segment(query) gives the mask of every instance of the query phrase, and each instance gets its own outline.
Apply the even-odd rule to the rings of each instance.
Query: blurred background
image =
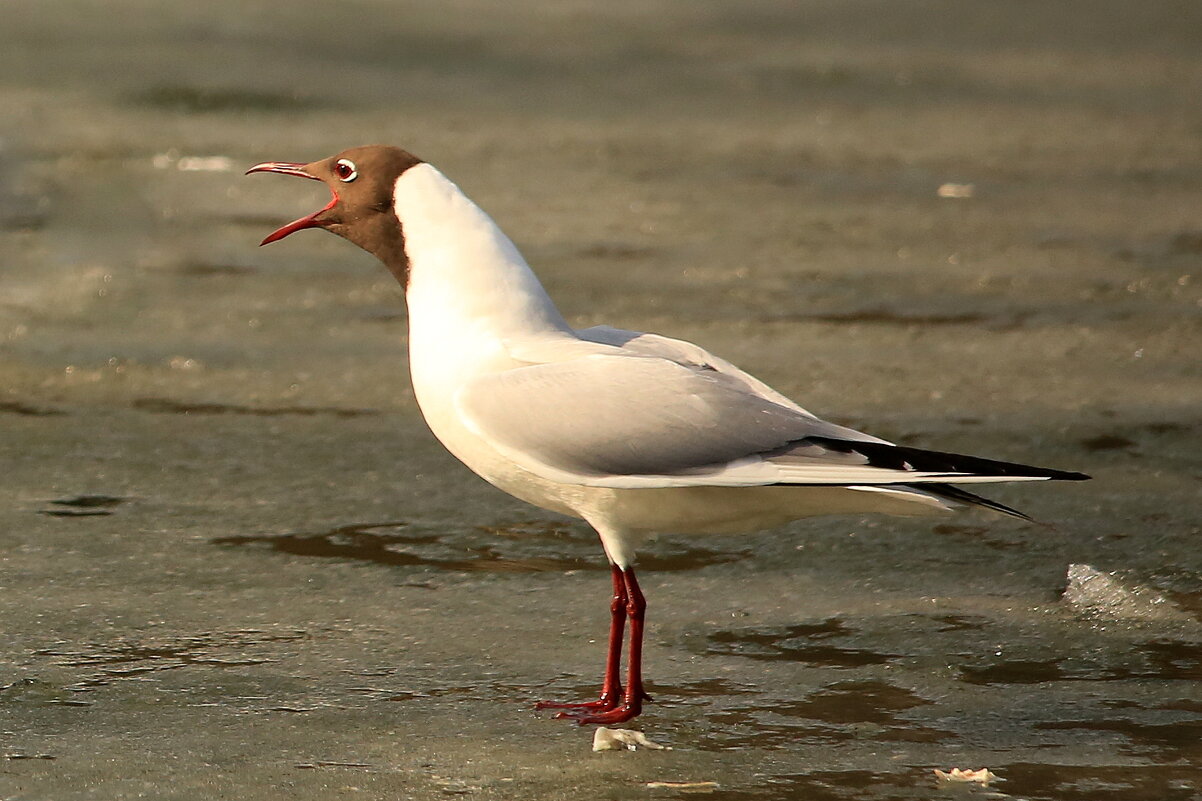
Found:
[[[4,3],[0,40],[0,733],[0,797],[481,798],[672,797],[650,781],[718,781],[714,799],[924,799],[939,791],[932,769],[989,767],[1006,780],[989,791],[1028,799],[1202,799],[1200,467],[1197,448],[1202,394],[1202,11],[1195,3],[695,0],[524,2],[16,2]],[[445,454],[421,423],[406,376],[404,295],[374,260],[337,238],[308,231],[258,251],[263,235],[327,202],[321,185],[241,174],[260,160],[309,161],[370,142],[399,144],[435,164],[503,225],[576,325],[608,324],[687,338],[742,366],[819,414],[906,444],[1085,471],[1089,484],[1000,487],[989,494],[1056,527],[975,515],[933,520],[820,519],[744,539],[664,537],[645,557],[652,705],[638,724],[673,752],[591,755],[588,732],[532,714],[530,700],[588,694],[599,675],[607,589],[603,555],[587,529],[494,492]]]

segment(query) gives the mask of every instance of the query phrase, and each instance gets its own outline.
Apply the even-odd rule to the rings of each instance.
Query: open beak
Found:
[[[326,206],[315,212],[285,225],[271,233],[261,242],[260,246],[277,241],[299,230],[317,227],[323,227],[324,223],[317,218],[337,205],[339,198],[331,189],[333,196]],[[246,175],[257,172],[268,172],[307,178],[314,180],[322,180],[307,171],[305,164],[285,162],[264,162],[256,165],[247,170]]]

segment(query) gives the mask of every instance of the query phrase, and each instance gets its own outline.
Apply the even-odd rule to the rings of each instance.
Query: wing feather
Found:
[[[554,481],[618,488],[686,486],[827,485],[862,485],[1039,480],[1074,476],[1018,465],[898,447],[817,418],[794,405],[783,406],[748,385],[746,381],[713,368],[638,353],[606,351],[489,374],[471,381],[456,395],[457,408],[468,425],[510,459],[535,474]]]

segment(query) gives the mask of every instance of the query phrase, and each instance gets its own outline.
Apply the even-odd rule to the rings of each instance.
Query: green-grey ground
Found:
[[[0,799],[669,798],[683,793],[648,781],[717,781],[719,799],[884,799],[941,797],[932,769],[989,767],[1006,781],[971,794],[1037,799],[1202,799],[1202,562],[1198,438],[1202,430],[1202,10],[1186,3],[730,2],[173,2],[4,3],[0,49]],[[1094,482],[998,488],[993,494],[1056,528],[982,515],[913,520],[826,518],[747,538],[663,538],[644,558],[651,705],[637,726],[673,751],[593,754],[588,731],[531,711],[532,700],[587,695],[599,677],[608,585],[601,552],[585,527],[521,505],[470,476],[425,431],[407,381],[402,292],[371,259],[335,237],[310,232],[258,251],[262,235],[326,202],[321,186],[239,173],[257,160],[310,160],[370,141],[400,144],[436,163],[507,228],[572,320],[682,335],[740,364],[816,412],[900,442],[1092,472]],[[1117,610],[1061,598],[1070,564],[1088,565],[1138,591]]]

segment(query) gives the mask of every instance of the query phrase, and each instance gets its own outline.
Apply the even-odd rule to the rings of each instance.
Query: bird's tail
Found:
[[[924,484],[920,485],[910,485],[916,490],[930,494],[940,498],[971,506],[976,506],[989,509],[1016,518],[1041,525],[1046,525],[1022,512],[998,502],[967,491],[955,486],[947,484]]]

